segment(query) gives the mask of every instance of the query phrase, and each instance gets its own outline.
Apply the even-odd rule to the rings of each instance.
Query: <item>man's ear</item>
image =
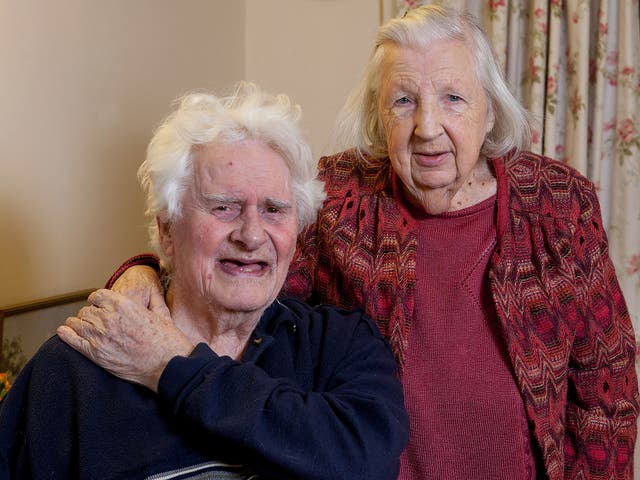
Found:
[[[156,219],[159,235],[160,246],[163,252],[166,256],[170,257],[174,255],[174,246],[172,237],[171,232],[171,223],[162,221],[160,217],[156,217]]]

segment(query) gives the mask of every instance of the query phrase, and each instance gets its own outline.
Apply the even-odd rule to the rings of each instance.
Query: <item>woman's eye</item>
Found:
[[[396,105],[405,105],[409,103],[410,103],[410,101],[409,97],[405,96],[398,98],[395,102]]]
[[[453,103],[457,102],[462,101],[462,97],[459,96],[454,94],[449,94],[448,97],[449,101],[453,102]]]

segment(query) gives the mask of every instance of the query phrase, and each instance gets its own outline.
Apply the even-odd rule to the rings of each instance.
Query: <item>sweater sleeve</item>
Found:
[[[314,281],[318,255],[317,242],[318,238],[317,225],[316,223],[306,226],[298,237],[296,250],[292,261],[290,265],[288,275],[282,291],[282,295],[287,296],[292,296],[311,303],[316,303],[317,299],[314,296]]]
[[[335,157],[322,157],[319,161],[319,177],[325,184],[325,190],[327,198],[317,214],[317,221],[305,227],[298,236],[295,254],[290,266],[287,278],[282,290],[282,296],[291,296],[313,304],[326,301],[318,294],[317,275],[317,270],[320,266],[320,224],[327,228],[326,208],[333,194],[332,188],[336,186],[337,182],[332,183],[331,173],[334,169]]]
[[[323,157],[318,161],[319,177],[325,184],[326,199],[317,214],[316,222],[306,226],[298,236],[295,255],[289,269],[288,277],[283,288],[283,296],[292,296],[312,304],[323,303],[330,303],[342,306],[341,299],[328,294],[328,290],[332,288],[332,283],[337,281],[336,277],[340,272],[336,271],[334,263],[332,243],[326,239],[333,239],[335,232],[336,221],[338,217],[337,213],[341,211],[345,202],[345,198],[352,195],[351,189],[357,190],[352,183],[357,181],[357,177],[353,173],[355,158],[353,152],[343,152],[332,156]],[[351,299],[346,303],[353,303]]]
[[[145,266],[149,266],[155,269],[160,274],[160,264],[158,256],[152,253],[143,253],[134,256],[128,259],[120,266],[116,270],[111,276],[106,283],[105,288],[110,289],[119,277],[128,269],[134,266],[142,265]]]
[[[576,262],[584,276],[579,283],[580,299],[584,306],[580,311],[581,322],[577,324],[569,365],[569,391],[567,403],[564,450],[565,460],[565,478],[602,478],[633,479],[633,456],[639,407],[638,386],[635,368],[635,339],[630,317],[608,251],[608,245],[594,188],[584,189],[574,248]]]
[[[490,276],[497,313],[505,328],[508,349],[525,403],[533,434],[549,477],[555,479],[631,479],[638,412],[638,389],[635,368],[635,340],[629,314],[608,253],[608,246],[594,184],[567,165],[524,151],[516,157],[494,164],[499,183],[499,245],[494,254]]]
[[[222,438],[231,449],[241,454],[240,459],[258,473],[270,478],[318,480],[332,478],[369,479],[396,479],[399,467],[399,456],[408,438],[408,422],[403,403],[402,389],[396,375],[396,365],[388,346],[371,323],[362,318],[347,335],[343,327],[325,327],[322,351],[314,367],[315,387],[308,389],[289,379],[272,377],[257,365],[249,362],[241,363],[226,357],[219,357],[204,344],[198,345],[190,357],[176,357],[169,363],[160,380],[158,396],[179,418],[205,429],[211,436],[211,441]]]

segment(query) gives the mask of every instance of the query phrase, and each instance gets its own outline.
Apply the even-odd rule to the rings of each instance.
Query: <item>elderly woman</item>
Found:
[[[348,308],[359,306],[375,319],[402,366],[401,375],[411,427],[409,443],[401,459],[400,479],[592,479],[632,479],[632,461],[639,404],[637,380],[634,368],[635,344],[630,318],[610,260],[595,190],[590,182],[568,166],[528,152],[531,137],[528,115],[509,91],[484,33],[472,17],[442,7],[422,6],[382,26],[366,74],[345,107],[337,127],[354,149],[321,160],[321,177],[326,182],[327,197],[315,223],[302,231],[284,291],[306,300],[335,304]],[[145,302],[157,303],[149,268],[138,266],[119,279],[116,288]],[[154,258],[142,256],[127,262],[114,277],[133,265],[156,265]]]
[[[20,374],[0,411],[0,478],[118,479],[163,478],[391,479],[397,477],[400,454],[408,437],[408,424],[394,359],[387,342],[363,312],[348,312],[327,306],[311,308],[294,299],[275,300],[285,280],[300,227],[314,220],[324,195],[311,154],[296,125],[299,110],[284,96],[271,97],[245,84],[230,98],[222,99],[206,94],[190,94],[155,134],[138,175],[146,192],[152,239],[167,274],[166,300],[171,318],[156,316],[150,320],[162,325],[163,336],[150,335],[135,369],[119,368],[131,360],[126,351],[138,347],[138,339],[103,322],[100,311],[118,311],[134,329],[151,318],[151,312],[120,295],[103,289],[89,298],[96,307],[86,307],[72,327],[92,343],[94,329],[105,333],[110,344],[117,346],[119,355],[94,359],[117,363],[110,370],[133,383],[125,382],[104,371],[55,337],[46,343]],[[68,326],[59,332],[69,342],[80,340]]]

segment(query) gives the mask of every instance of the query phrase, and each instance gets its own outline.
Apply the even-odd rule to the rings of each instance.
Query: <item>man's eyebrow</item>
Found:
[[[208,202],[212,202],[232,204],[239,204],[243,201],[237,197],[225,194],[205,193],[200,194],[204,200]],[[286,200],[282,200],[270,197],[267,197],[264,202],[265,204],[282,209],[292,208],[292,204]]]
[[[209,202],[230,203],[239,203],[241,202],[239,198],[228,195],[223,194],[207,193],[202,193],[201,196],[203,199]]]
[[[292,208],[292,204],[288,201],[271,198],[267,198],[265,203],[270,206],[271,206],[282,209]]]

